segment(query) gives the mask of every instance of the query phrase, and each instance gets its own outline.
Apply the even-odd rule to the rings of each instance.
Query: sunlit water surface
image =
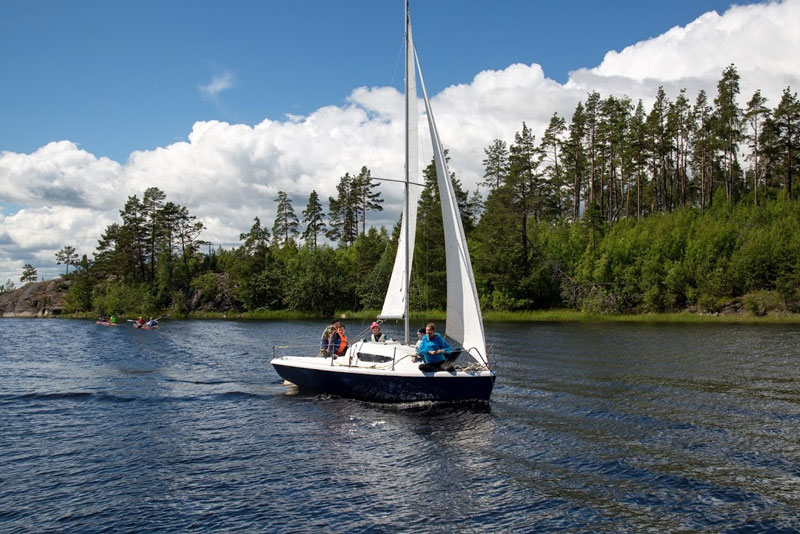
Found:
[[[324,322],[163,321],[160,331],[102,327],[88,321],[0,319],[0,533],[84,532],[800,532],[800,327],[790,326],[590,324],[486,324],[498,376],[491,403],[475,405],[380,405],[294,392],[285,386],[269,364],[273,345],[315,344]]]

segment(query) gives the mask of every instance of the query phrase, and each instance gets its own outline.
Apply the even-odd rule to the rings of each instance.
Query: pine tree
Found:
[[[788,86],[783,93],[781,101],[774,111],[773,116],[775,131],[775,141],[780,155],[781,165],[783,169],[784,185],[789,199],[793,199],[793,178],[800,170],[800,101],[798,101],[797,93],[792,93]]]
[[[515,140],[510,149],[510,170],[507,182],[511,188],[513,201],[513,208],[517,215],[520,222],[518,229],[524,263],[522,267],[527,268],[528,248],[528,218],[532,214],[537,221],[540,216],[544,194],[540,178],[537,172],[540,159],[540,154],[535,144],[535,137],[523,121],[523,129],[515,134]]]
[[[306,207],[303,213],[303,223],[306,228],[302,236],[305,242],[313,248],[317,248],[317,235],[324,234],[326,226],[323,217],[324,213],[316,191],[312,190]]]
[[[565,210],[564,206],[568,203],[561,199],[564,184],[562,156],[562,149],[564,142],[563,135],[567,130],[565,120],[554,113],[543,135],[540,145],[540,150],[543,156],[543,163],[545,163],[544,174],[548,178],[553,195],[551,200],[553,207],[555,216],[561,216]]]
[[[163,209],[166,196],[164,192],[155,187],[150,187],[145,190],[142,202],[142,209],[145,226],[145,238],[147,245],[147,255],[150,267],[149,280],[152,283],[155,279],[155,274],[157,258],[157,253],[163,234],[163,223],[161,210]]]
[[[687,206],[688,167],[691,133],[691,108],[685,89],[681,89],[674,103],[670,105],[668,115],[668,130],[673,137],[671,145],[674,152],[673,160],[675,177],[677,182],[674,186],[675,194],[678,198],[682,207]]]
[[[372,191],[380,185],[372,181],[371,174],[367,167],[363,166],[358,176],[355,177],[352,183],[354,199],[357,207],[358,217],[361,221],[362,227],[361,232],[363,235],[366,231],[366,216],[367,212],[375,212],[384,210],[381,205],[383,202],[380,191]]]
[[[187,288],[191,279],[191,275],[189,261],[195,254],[201,245],[206,244],[198,239],[201,232],[205,227],[203,223],[196,220],[196,216],[190,215],[186,207],[179,206],[176,222],[176,237],[180,245],[185,274],[184,287]]]
[[[62,264],[66,264],[66,269],[65,274],[68,274],[69,270],[69,265],[74,263],[78,259],[78,255],[75,251],[74,247],[67,245],[55,254],[58,265]]]
[[[636,179],[636,189],[637,193],[636,204],[636,216],[637,220],[642,218],[643,194],[645,186],[646,175],[645,174],[647,161],[646,138],[645,115],[644,107],[641,98],[637,104],[630,123],[628,145],[631,152],[631,158],[634,172]]]
[[[23,268],[22,276],[20,277],[20,281],[24,284],[32,283],[38,281],[38,276],[37,269],[33,267],[33,265],[29,263],[26,263]]]
[[[340,242],[345,246],[351,246],[357,237],[358,231],[359,215],[357,189],[354,185],[355,178],[346,173],[340,180],[337,186],[337,198],[329,198],[329,228],[325,235],[331,240]]]
[[[598,92],[594,91],[588,96],[583,115],[585,143],[585,152],[587,156],[589,188],[588,193],[588,203],[596,203],[596,181],[598,169],[597,138],[597,131],[599,123],[600,103],[600,96]]]
[[[139,281],[145,281],[147,240],[146,216],[142,203],[135,194],[134,195],[129,197],[120,213],[123,223],[119,229],[119,233],[115,238],[117,244],[123,247],[122,253],[134,267],[133,269],[126,269],[124,273],[129,274]]]
[[[744,115],[745,120],[749,128],[749,132],[745,137],[751,152],[747,159],[753,160],[753,167],[752,171],[753,179],[753,196],[755,205],[759,205],[759,185],[761,174],[761,170],[759,166],[759,150],[761,142],[760,136],[763,130],[764,122],[769,113],[769,109],[765,105],[767,99],[761,95],[761,91],[757,90],[748,103]]]
[[[572,217],[575,222],[581,217],[581,202],[584,178],[586,166],[586,158],[583,143],[583,139],[585,135],[585,126],[586,122],[583,104],[579,102],[576,107],[569,128],[569,134],[564,148],[566,157],[565,163],[567,167],[567,172],[572,175]]]
[[[692,130],[692,162],[691,166],[694,176],[700,178],[700,191],[699,200],[701,212],[704,212],[706,206],[710,204],[711,196],[713,192],[713,145],[714,147],[712,110],[709,105],[705,91],[701,90],[698,94],[691,114]]]
[[[485,180],[478,185],[489,187],[490,190],[495,190],[504,184],[508,175],[509,159],[509,154],[507,144],[503,141],[499,139],[495,139],[490,147],[483,149],[487,157],[482,161],[484,168],[484,176]]]
[[[276,243],[284,246],[290,243],[294,238],[298,236],[298,229],[299,223],[293,209],[291,200],[285,192],[279,190],[278,196],[275,200],[278,204],[276,210],[276,215],[272,232]]]
[[[671,211],[672,205],[669,184],[669,167],[668,163],[671,144],[671,136],[667,125],[669,102],[662,87],[659,87],[655,102],[647,118],[646,129],[648,136],[648,141],[653,188],[652,211],[660,210]]]
[[[266,256],[268,253],[269,247],[270,233],[268,229],[262,226],[259,217],[255,217],[253,224],[249,232],[240,234],[239,239],[243,241],[242,249],[248,255],[258,259],[258,271],[262,271],[266,263]]]
[[[723,75],[717,86],[717,96],[714,100],[714,116],[716,128],[716,135],[723,154],[724,172],[728,205],[732,204],[737,187],[737,151],[738,145],[741,140],[741,111],[737,104],[736,99],[740,91],[739,84],[739,75],[734,65],[730,65],[723,71]]]
[[[412,268],[411,299],[412,307],[416,309],[444,309],[446,305],[446,268],[444,240],[444,229],[441,210],[441,204],[435,163],[432,161],[423,171],[425,186],[420,196],[417,212],[417,223],[414,258],[414,264]]]

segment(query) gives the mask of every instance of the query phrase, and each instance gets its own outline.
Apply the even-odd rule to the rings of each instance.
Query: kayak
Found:
[[[98,321],[100,320],[96,321],[96,325],[107,326],[119,326],[119,324],[106,321]]]
[[[144,325],[140,325],[134,322],[133,327],[137,329],[148,330],[153,330],[158,329],[158,325],[152,326]]]

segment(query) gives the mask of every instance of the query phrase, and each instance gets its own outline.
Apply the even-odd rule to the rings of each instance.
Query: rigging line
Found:
[[[405,50],[405,43],[403,38],[400,48],[399,48],[393,72],[390,83],[390,87],[394,87],[399,69],[399,65],[404,56]],[[373,141],[369,155],[367,159],[367,167],[370,167],[374,160],[375,153],[377,149],[377,132],[373,137]],[[389,98],[388,94],[383,96],[381,109],[386,109]]]

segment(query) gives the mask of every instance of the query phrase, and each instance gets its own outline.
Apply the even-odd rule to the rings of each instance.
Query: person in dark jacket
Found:
[[[336,330],[335,326],[339,321],[335,319],[330,322],[330,323],[325,329],[322,334],[320,342],[320,357],[326,357],[328,353],[329,342],[332,335]]]
[[[335,326],[335,330],[331,336],[328,347],[328,355],[335,359],[335,358],[344,354],[347,348],[348,341],[345,332],[346,328],[341,322],[337,322]]]

